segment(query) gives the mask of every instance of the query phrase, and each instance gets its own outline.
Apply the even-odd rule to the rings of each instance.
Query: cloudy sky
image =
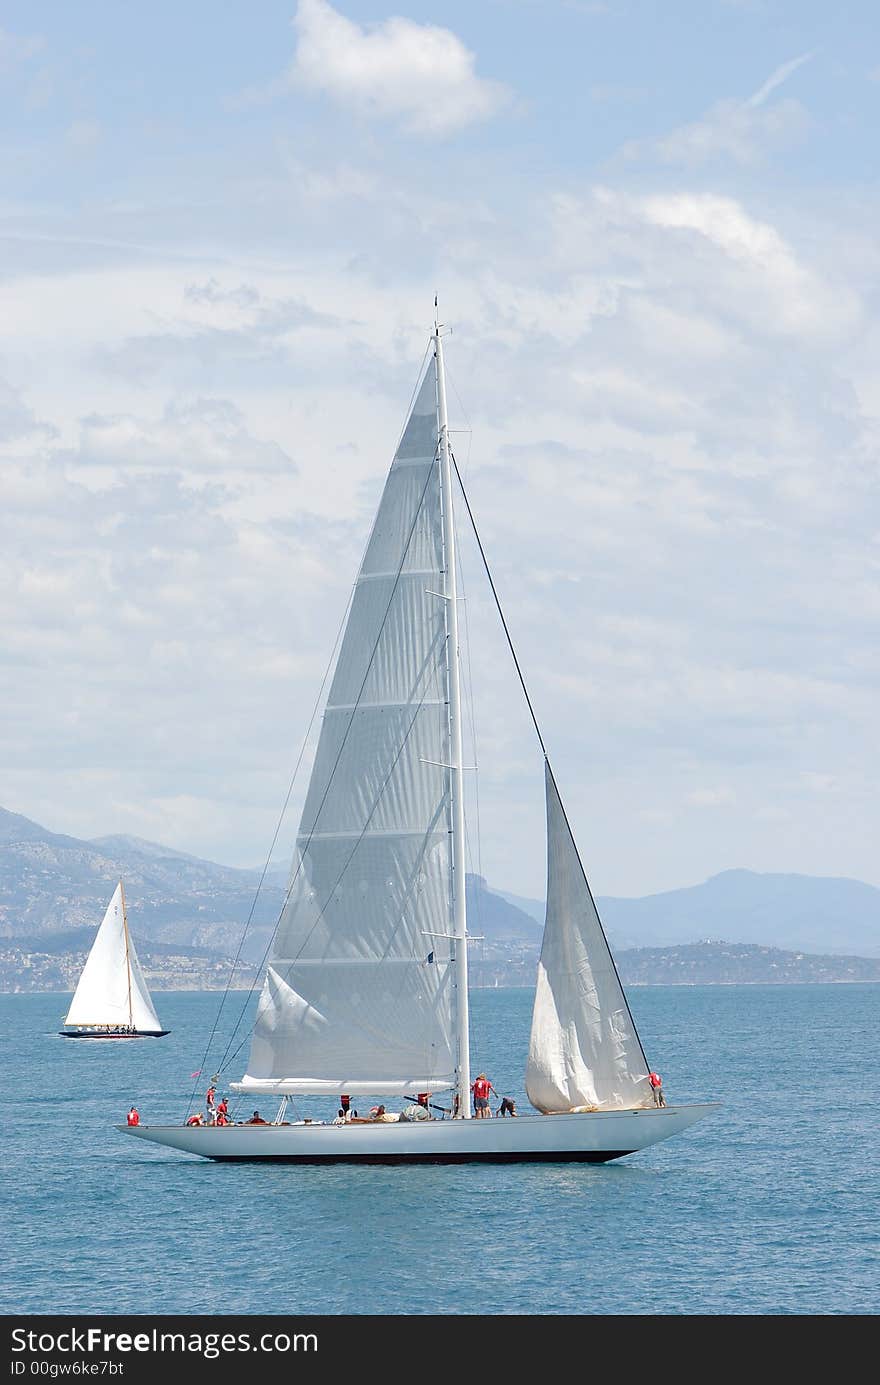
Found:
[[[275,853],[288,854],[305,788],[315,706],[440,297],[457,459],[594,892],[632,896],[692,884],[728,867],[852,876],[879,885],[880,354],[877,130],[880,126],[880,17],[875,4],[802,0],[445,0],[338,0],[121,5],[102,0],[6,0],[0,18],[0,467],[0,612],[0,805],[76,837],[128,832],[230,865],[264,861],[304,746]],[[461,538],[479,806],[470,859],[496,888],[539,897],[545,871],[540,762],[465,530]]]

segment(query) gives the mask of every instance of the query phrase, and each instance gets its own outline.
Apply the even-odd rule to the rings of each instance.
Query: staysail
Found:
[[[652,1105],[651,1090],[647,1079],[649,1070],[594,903],[551,770],[545,760],[548,878],[545,928],[538,971],[525,1084],[529,1101],[544,1114],[581,1108],[625,1109]]]
[[[258,1008],[246,1075],[233,1087],[251,1092],[386,1094],[446,1089],[455,1082],[453,1021],[454,979],[449,931],[451,889],[448,668],[438,435],[436,362],[432,356],[392,463],[356,585],[323,719],[292,866],[289,896],[277,931]]]
[[[127,1026],[145,1034],[162,1033],[162,1027],[152,1002],[128,929],[121,880],[110,901],[79,979],[65,1022],[70,1027]]]

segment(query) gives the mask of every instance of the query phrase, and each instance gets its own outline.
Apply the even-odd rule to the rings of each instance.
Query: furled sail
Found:
[[[356,586],[323,719],[292,866],[289,896],[277,931],[258,1008],[246,1075],[233,1087],[252,1092],[386,1094],[449,1088],[454,1082],[452,1015],[454,978],[449,943],[451,896],[448,675],[435,362],[432,358],[392,462]]]
[[[128,1026],[144,1034],[161,1033],[162,1027],[151,999],[126,923],[122,885],[120,881],[111,899],[79,979],[65,1022],[69,1027]]]
[[[533,1107],[544,1113],[569,1111],[577,1108],[625,1109],[652,1105],[652,1094],[647,1078],[649,1070],[606,940],[550,767],[545,761],[548,857],[548,879],[545,929],[539,963],[526,1074],[526,1092]]]

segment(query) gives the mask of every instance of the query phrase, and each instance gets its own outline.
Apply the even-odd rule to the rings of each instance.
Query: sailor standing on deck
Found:
[[[473,1097],[475,1118],[488,1118],[490,1114],[489,1107],[489,1092],[498,1095],[486,1074],[481,1072],[471,1086]]]

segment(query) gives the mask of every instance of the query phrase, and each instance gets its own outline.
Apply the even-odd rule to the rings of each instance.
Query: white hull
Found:
[[[680,1133],[717,1108],[717,1102],[697,1105],[543,1116],[335,1126],[310,1124],[209,1127],[157,1126],[116,1127],[132,1136],[213,1160],[316,1163],[475,1162],[602,1162],[629,1154]]]

